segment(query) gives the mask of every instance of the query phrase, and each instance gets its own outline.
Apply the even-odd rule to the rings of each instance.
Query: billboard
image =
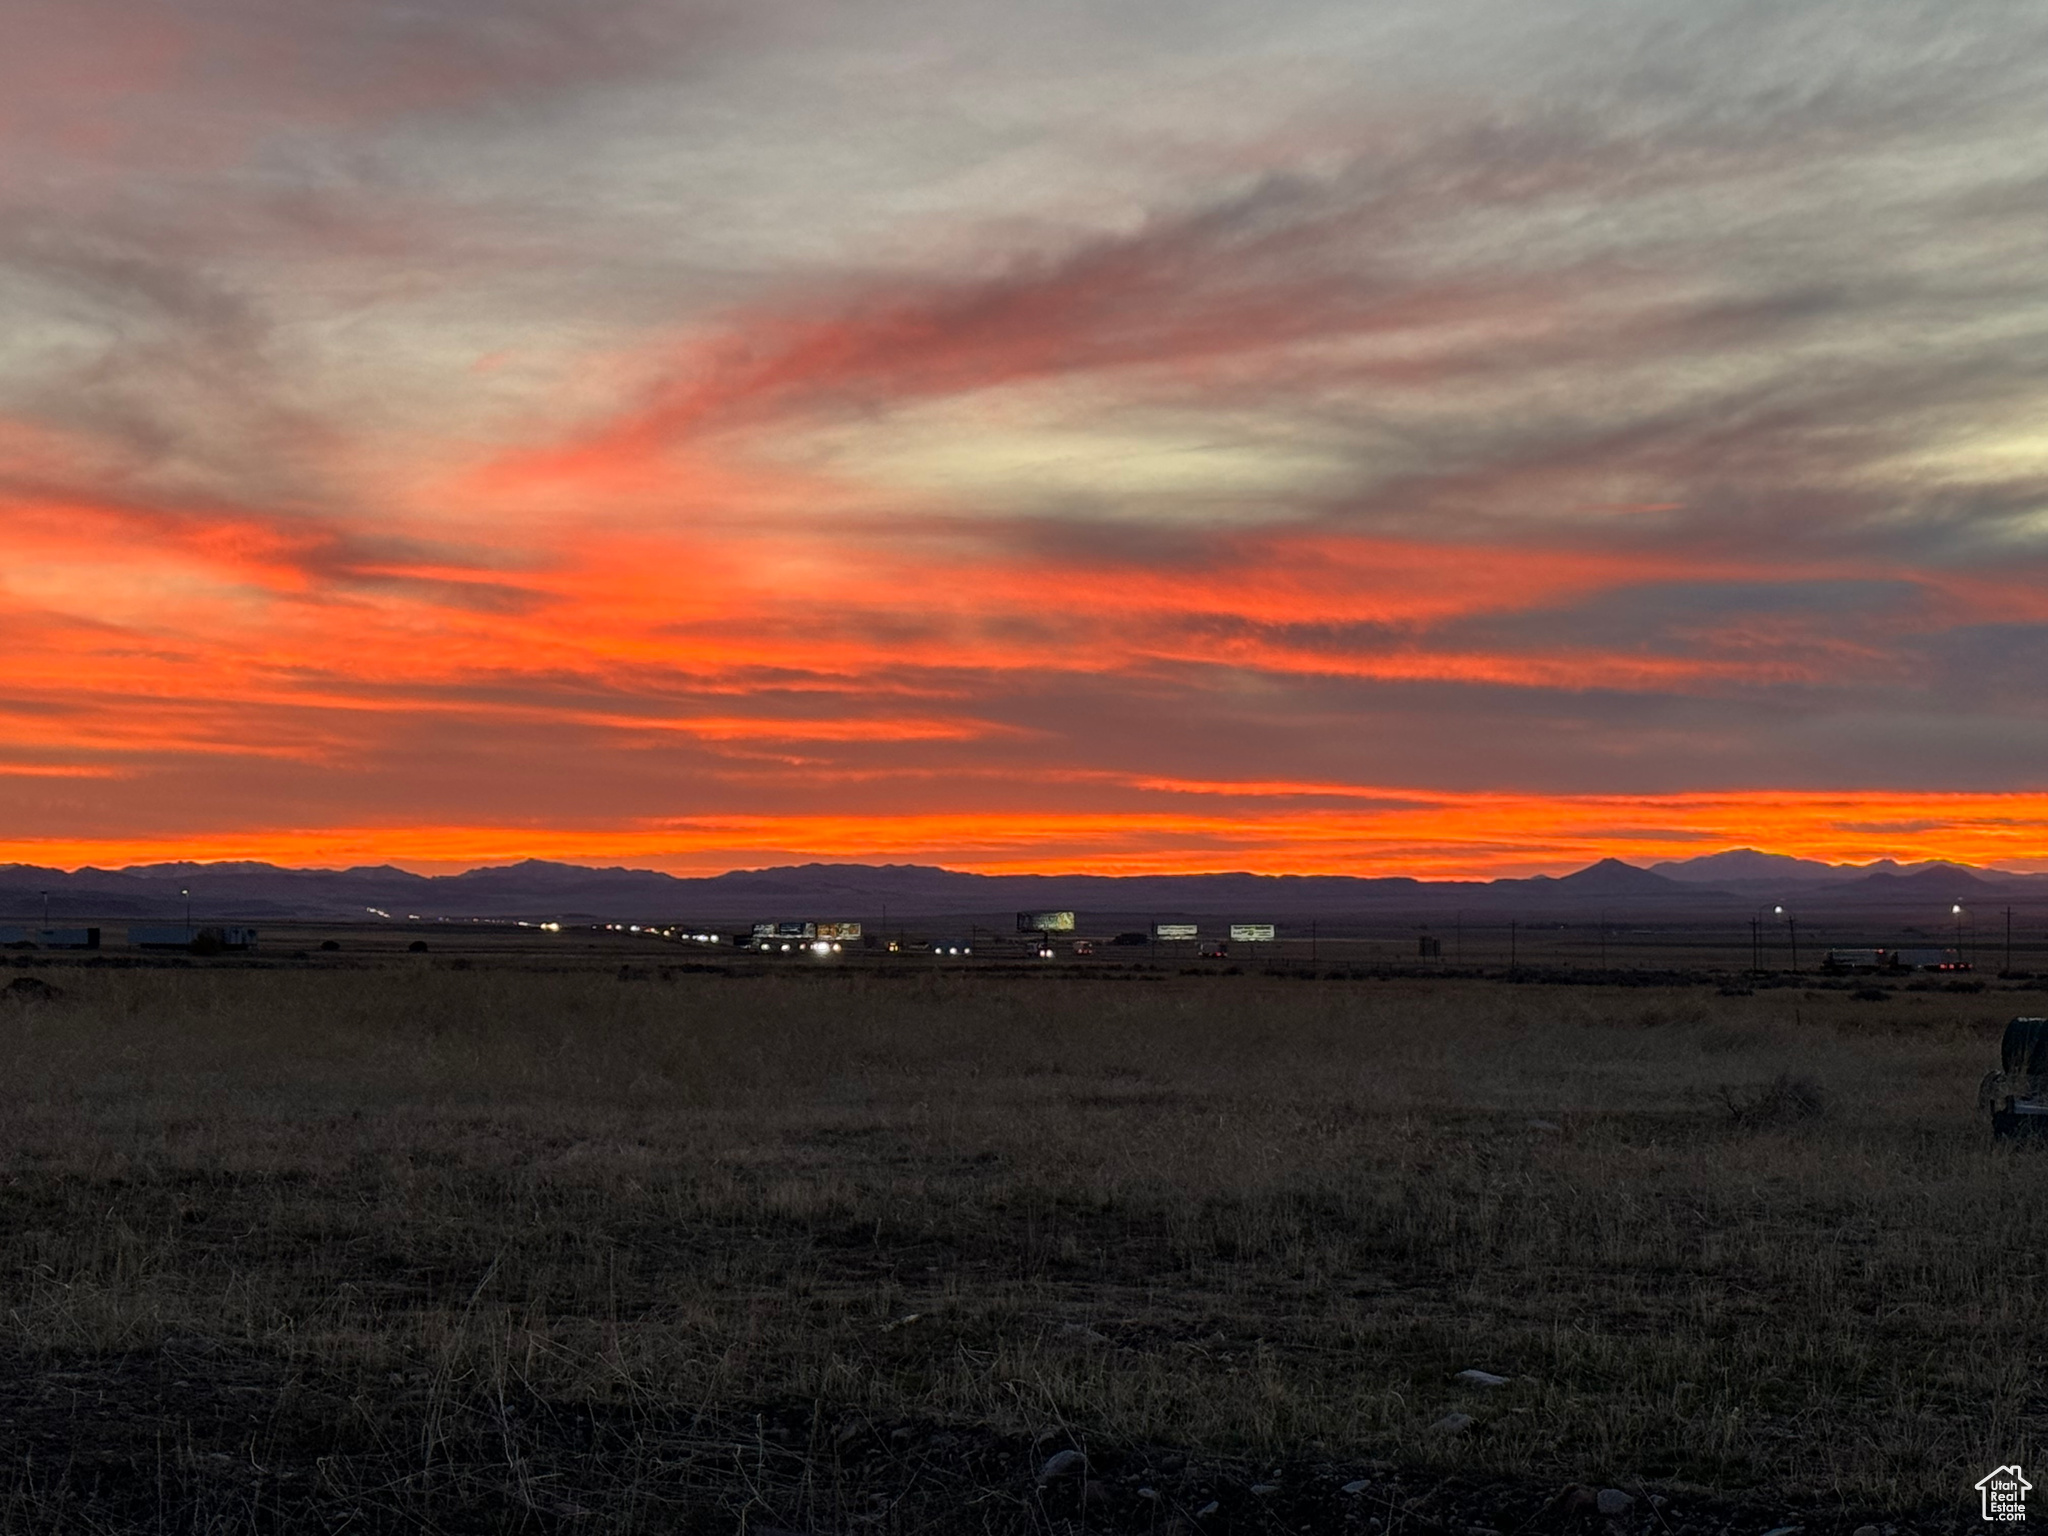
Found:
[[[1072,911],[1027,911],[1017,913],[1017,931],[1021,933],[1042,932],[1073,932],[1076,926],[1076,913]]]
[[[862,924],[858,922],[821,922],[816,925],[815,936],[819,939],[852,941],[862,938]]]
[[[1233,923],[1229,929],[1229,937],[1232,941],[1245,942],[1269,942],[1275,939],[1275,925],[1268,923]]]
[[[1155,925],[1154,934],[1156,938],[1163,941],[1182,940],[1195,940],[1198,936],[1198,925],[1191,923],[1160,923]]]

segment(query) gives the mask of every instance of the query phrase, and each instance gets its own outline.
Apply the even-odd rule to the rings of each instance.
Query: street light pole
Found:
[[[1764,947],[1762,937],[1764,911],[1760,906],[1752,920],[1753,967],[1759,976],[1763,971],[1762,959]],[[1782,905],[1772,905],[1771,915],[1786,917],[1791,941],[1791,969],[1798,970],[1795,920]]]
[[[1795,973],[1799,970],[1796,928],[1796,918],[1781,905],[1774,905],[1772,914],[1786,917],[1788,931],[1790,969]]]
[[[1952,914],[1955,918],[1956,934],[1957,941],[1955,951],[1956,962],[1960,966],[1964,961],[1963,932],[1963,923],[1964,907],[1959,903],[1952,903]]]

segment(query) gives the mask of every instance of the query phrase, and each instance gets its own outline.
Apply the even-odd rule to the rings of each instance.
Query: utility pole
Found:
[[[1599,916],[1599,930],[1600,964],[1603,971],[1607,969],[1607,940],[1604,911],[1600,911]]]
[[[1457,964],[1462,968],[1462,909],[1458,909],[1455,916],[1454,958]]]
[[[1509,968],[1512,972],[1517,966],[1517,932],[1518,926],[1515,920],[1510,921],[1510,947]]]
[[[1788,914],[1787,918],[1790,947],[1790,958],[1791,970],[1796,974],[1799,969],[1796,924],[1796,918]]]
[[[1750,921],[1752,942],[1752,974],[1760,976],[1762,971],[1761,958],[1761,917],[1753,916]]]
[[[2008,905],[2005,910],[2005,942],[2004,971],[2009,972],[2013,969],[2012,958],[2012,929],[2013,909]]]
[[[41,891],[43,911],[43,925],[46,930],[49,926],[50,916],[50,894],[48,890]]]
[[[1311,959],[1312,963],[1316,962],[1318,957],[1318,933],[1316,920],[1312,919],[1311,924]]]

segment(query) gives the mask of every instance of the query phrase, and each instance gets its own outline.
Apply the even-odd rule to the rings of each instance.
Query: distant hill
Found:
[[[1979,873],[1968,866],[1940,861],[1901,864],[1888,858],[1864,865],[1836,864],[1740,848],[1682,861],[1666,861],[1649,866],[1651,872],[1681,882],[1719,885],[1769,883],[1844,883],[1878,875],[1913,875],[1926,871],[1953,871],[1970,878]],[[1998,875],[1999,879],[2026,878]]]
[[[1631,865],[1615,858],[1608,858],[1551,882],[1556,889],[1590,897],[1649,897],[1663,899],[1698,895],[1697,891],[1687,888],[1693,883],[1677,881],[1660,872]]]
[[[1829,866],[1744,850],[1647,869],[1609,858],[1562,877],[1431,883],[1405,877],[1281,876],[1234,872],[1188,875],[981,875],[925,865],[804,864],[685,879],[655,871],[532,860],[426,877],[385,865],[339,869],[290,869],[259,863],[169,864],[69,871],[22,865],[0,866],[0,924],[40,922],[46,891],[52,921],[162,920],[183,916],[188,903],[198,919],[356,921],[454,918],[679,921],[735,926],[766,918],[840,917],[867,921],[972,918],[1004,924],[1018,910],[1072,908],[1099,922],[1135,927],[1155,918],[1204,917],[1246,921],[1412,915],[1419,921],[1443,921],[1457,914],[1569,918],[1626,912],[1664,920],[1734,921],[1762,898],[1797,903],[1797,911],[1861,908],[1919,914],[1961,901],[2048,900],[2048,879],[1941,865]],[[1727,878],[1709,883],[1701,869],[1727,870]]]

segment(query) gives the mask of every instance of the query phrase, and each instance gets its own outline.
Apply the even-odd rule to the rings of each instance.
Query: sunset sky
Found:
[[[446,869],[531,855],[702,872],[812,858],[940,862],[963,868],[1517,874],[1754,846],[1839,860],[1940,857],[2048,869],[2048,11],[2018,2],[1536,0],[716,3],[676,0],[9,0],[0,36],[0,859],[70,865],[200,857]]]

